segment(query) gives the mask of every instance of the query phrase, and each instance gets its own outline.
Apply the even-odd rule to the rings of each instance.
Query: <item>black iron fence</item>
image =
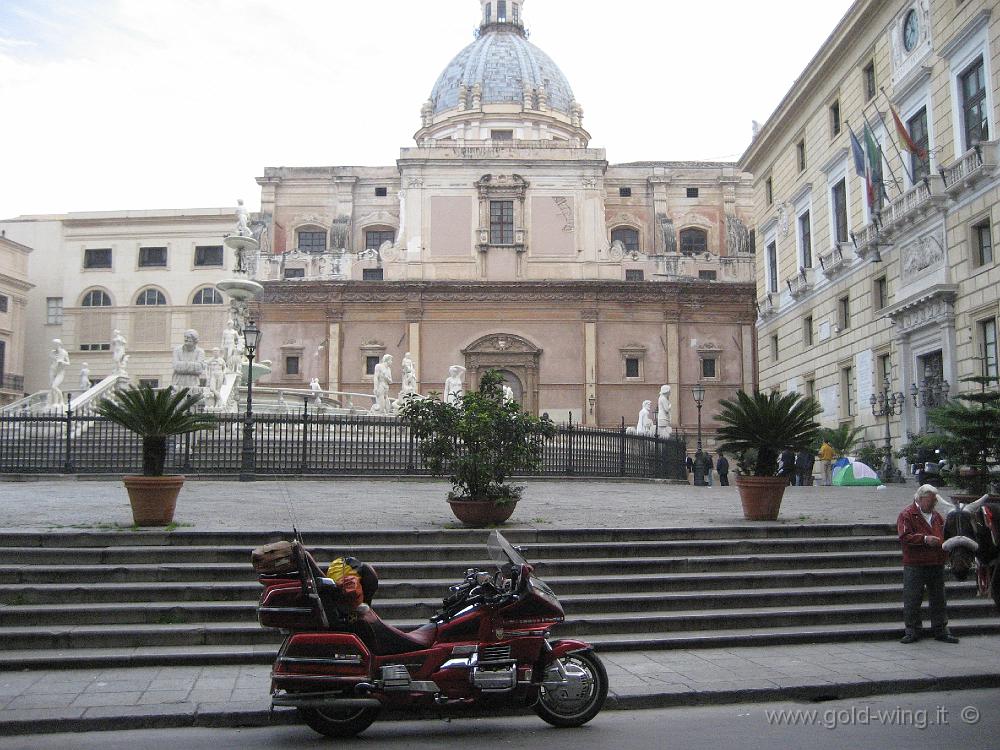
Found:
[[[403,420],[385,417],[316,415],[300,412],[286,415],[254,414],[253,473],[260,475],[429,475],[420,453],[418,443]],[[0,415],[0,474],[63,473],[114,475],[142,472],[141,440],[132,433],[101,417],[68,413],[54,416]],[[554,437],[545,441],[541,466],[535,475],[685,479],[685,442],[679,438],[664,439],[630,433],[624,429],[605,429],[569,425],[557,427]],[[212,429],[168,439],[167,471],[196,475],[238,475],[243,468],[242,439],[245,421],[238,415],[221,415]]]

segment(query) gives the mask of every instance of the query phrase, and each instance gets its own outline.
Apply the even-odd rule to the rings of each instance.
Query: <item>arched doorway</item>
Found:
[[[528,340],[513,334],[497,333],[482,337],[462,351],[466,362],[468,389],[478,388],[481,374],[492,369],[500,371],[525,411],[537,415],[538,409],[539,362],[542,351]]]

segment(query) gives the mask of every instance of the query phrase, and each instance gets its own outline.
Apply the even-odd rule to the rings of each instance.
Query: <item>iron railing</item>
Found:
[[[300,411],[290,414],[260,414],[254,416],[254,472],[259,475],[429,475],[418,445],[406,422],[393,417],[326,415]],[[61,415],[0,415],[0,474],[65,474],[118,475],[142,472],[141,440],[122,427],[92,413],[76,414],[69,410]],[[544,441],[541,465],[532,475],[564,476],[685,479],[685,440],[675,437],[667,439],[630,433],[624,427],[612,429],[570,425],[557,426],[553,437]],[[213,428],[168,440],[167,471],[195,475],[237,475],[241,472],[243,416],[219,415]]]

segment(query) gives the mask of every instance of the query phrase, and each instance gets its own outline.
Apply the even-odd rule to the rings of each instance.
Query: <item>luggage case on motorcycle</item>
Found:
[[[274,543],[255,548],[252,553],[252,565],[256,573],[268,575],[287,573],[297,570],[297,556],[292,542],[284,541]]]

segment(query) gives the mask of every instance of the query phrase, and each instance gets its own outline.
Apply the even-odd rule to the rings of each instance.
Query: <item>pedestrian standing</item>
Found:
[[[781,453],[779,459],[779,476],[783,476],[790,485],[794,482],[795,472],[795,453],[789,448],[785,448]]]
[[[706,486],[712,486],[712,481],[713,463],[710,452],[705,451],[702,455],[702,463]]]
[[[795,486],[808,486],[813,462],[812,454],[807,450],[803,449],[797,452],[794,459],[795,471]]]
[[[729,463],[723,453],[719,451],[716,466],[716,470],[719,476],[719,480],[720,486],[729,486],[728,474],[729,472]]]
[[[835,456],[834,450],[828,441],[824,440],[819,452],[818,456],[822,466],[823,474],[823,482],[825,486],[832,486],[832,463]]]
[[[948,556],[942,548],[944,532],[944,519],[934,508],[939,498],[936,488],[926,484],[919,487],[914,496],[914,502],[900,513],[897,522],[897,531],[902,547],[904,574],[903,579],[904,589],[903,596],[905,633],[900,643],[909,644],[920,640],[920,609],[926,588],[934,638],[945,643],[958,643],[958,639],[951,634],[947,626],[944,567]]]
[[[692,458],[689,454],[685,460],[685,464],[686,470],[688,477],[689,483],[693,481],[692,478],[694,467]]]

